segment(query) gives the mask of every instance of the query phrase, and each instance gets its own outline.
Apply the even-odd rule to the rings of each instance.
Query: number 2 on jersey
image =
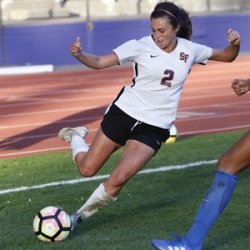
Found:
[[[173,80],[174,76],[174,72],[171,70],[165,70],[164,72],[164,76],[161,81],[161,85],[168,86],[166,87],[171,87],[172,83],[171,81]]]

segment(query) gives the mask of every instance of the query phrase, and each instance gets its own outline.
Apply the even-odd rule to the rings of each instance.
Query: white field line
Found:
[[[116,79],[112,78],[112,79],[103,80],[103,78],[95,78],[95,80],[92,84],[93,88],[84,88],[84,85],[89,85],[89,80],[85,80],[81,82],[76,83],[72,83],[72,79],[68,82],[51,83],[50,85],[44,85],[34,86],[34,82],[32,82],[32,88],[38,91],[36,94],[29,94],[26,96],[31,96],[35,95],[44,95],[44,91],[40,94],[39,94],[39,90],[45,90],[49,91],[45,95],[56,95],[65,93],[84,92],[90,92],[99,91],[104,88],[99,87],[93,87],[102,83],[103,81],[105,84],[108,80],[109,83],[113,81],[115,85],[118,82],[124,83],[126,85],[131,85],[132,76],[130,77],[125,77],[122,79]],[[190,91],[193,91],[193,89],[198,89],[202,88],[204,90],[209,89],[213,89],[224,88],[226,84],[221,84],[207,85],[203,82],[208,82],[217,83],[224,80],[229,80],[228,86],[230,87],[232,79],[230,75],[226,74],[225,70],[217,72],[223,74],[223,75],[215,78],[211,77],[203,79],[202,76],[208,74],[208,72],[201,71],[195,72],[188,77],[186,81],[185,85],[189,83],[189,82],[194,83],[201,83],[201,85],[196,87],[190,87]],[[30,90],[30,86],[18,87],[14,87],[4,88],[1,93],[13,91],[20,93]],[[63,88],[65,86],[71,86],[71,90],[55,90],[51,91],[57,87]],[[115,88],[121,88],[123,84],[110,87],[104,89],[104,91]],[[3,96],[0,98],[6,98],[9,96]],[[247,75],[243,75],[240,77],[247,77]],[[43,83],[47,81],[42,79]],[[247,68],[242,71],[246,72]],[[193,79],[197,77],[201,77],[197,79]],[[237,71],[238,75],[239,73],[238,69]],[[232,70],[229,71],[232,73]],[[17,81],[14,83],[17,83],[18,79]]]
[[[245,125],[231,126],[220,128],[211,129],[203,130],[198,130],[187,132],[182,132],[178,133],[178,136],[182,136],[195,135],[207,133],[218,133],[223,131],[240,130],[244,129],[245,130],[249,130],[250,126],[247,124]],[[5,154],[0,154],[0,158],[4,157],[13,156],[11,157],[17,156],[31,154],[46,152],[52,152],[54,151],[68,149],[68,147],[62,147],[58,148],[50,148],[35,150],[26,151],[9,153]],[[58,135],[56,134],[46,134],[44,135],[27,136],[23,137],[16,137],[4,139],[0,139],[0,142],[5,142],[18,140],[27,139],[31,139],[43,137],[43,138],[50,137],[55,137]],[[97,127],[96,129],[92,129],[88,132],[93,132],[97,131]]]
[[[83,101],[93,100],[110,99],[110,101],[113,100],[115,95],[98,95],[96,96],[88,97],[84,97],[74,98],[76,97],[61,99],[41,99],[37,98],[23,97],[19,96],[11,97],[9,99],[13,98],[12,101],[6,101],[6,104],[4,104],[0,105],[0,108],[12,107],[19,106],[17,107],[24,106],[31,106],[44,104],[61,103],[65,103],[70,102],[68,103]],[[19,103],[22,102],[24,103]]]
[[[27,124],[5,125],[6,126],[0,125],[0,131],[2,130],[19,128],[36,127],[38,128],[42,126],[46,126],[52,124],[50,123],[57,124],[65,124],[63,123],[69,124],[73,122],[79,122],[96,121],[100,120],[104,117],[102,116],[92,116],[94,117],[90,117],[75,119],[69,119],[57,121],[50,122],[32,123]],[[191,116],[187,111],[187,113],[183,112],[179,113],[179,116],[177,113],[177,120],[176,120],[178,123],[192,120],[200,121],[198,120],[213,119],[217,119],[219,115],[220,118],[233,116],[235,117],[245,115],[249,115],[250,110],[246,112],[242,112],[234,114],[215,114],[217,113],[212,114],[208,113],[209,114],[205,113],[205,111],[203,115],[195,115]],[[0,141],[10,141],[24,139],[30,138],[49,137],[57,135],[58,134],[43,134],[41,135],[37,135],[21,137],[1,138],[0,137]],[[224,130],[231,129],[233,129],[250,128],[250,124],[244,124],[246,125],[242,125],[230,127],[224,127]],[[216,128],[215,131],[220,130],[222,129],[220,128]],[[98,129],[94,129],[91,131],[95,131]],[[200,131],[197,130],[196,129],[195,133]],[[182,135],[186,135],[187,133],[186,132]],[[194,132],[191,131],[190,133],[194,133]]]
[[[4,139],[0,139],[0,142],[5,142],[19,140],[30,139],[39,138],[56,137],[59,135],[56,133],[52,133],[54,134],[45,134],[35,135],[19,137],[18,136],[16,137],[12,137]],[[89,129],[89,133],[91,132],[95,132],[99,129],[97,128],[93,129]],[[2,154],[0,154],[0,156],[5,156]]]
[[[92,92],[109,91],[111,89],[116,89],[121,88],[125,85],[128,86],[132,83],[130,78],[123,84],[115,85],[104,88],[100,87],[95,87],[94,85],[99,85],[102,83],[98,80],[100,79],[95,79],[95,84],[94,82],[92,88],[87,87],[89,88],[84,87],[84,84],[81,84],[73,85],[70,83],[58,84],[50,85],[45,89],[49,92],[41,92],[41,87],[37,88],[32,86],[37,92],[29,94],[23,94],[26,96],[41,96],[47,95],[45,96],[54,95],[60,95],[66,93],[73,93],[77,92],[77,93],[81,92],[85,93]],[[215,77],[206,77],[204,80],[203,78],[193,79],[195,77],[188,77],[184,85],[185,87],[190,81],[190,84],[195,83],[202,83],[198,86],[193,86],[188,88],[192,91],[196,89],[200,89],[202,88],[204,90],[225,88],[225,84],[220,84],[208,85],[204,83],[207,82],[213,82],[211,83],[217,82],[215,83],[225,80],[230,80],[228,84],[228,87],[232,86],[231,85],[231,81],[232,81],[231,77],[226,75],[222,75],[222,76],[214,78]],[[22,87],[18,87],[16,86],[12,88],[6,88],[1,91],[1,94],[7,92],[12,92],[20,94],[23,92],[30,91],[31,86]],[[70,91],[69,89],[61,89],[65,86],[69,86],[71,87]],[[9,95],[1,95],[1,98],[8,98]],[[54,90],[56,86],[60,90]],[[111,81],[107,80],[103,82],[109,82]]]
[[[204,67],[205,66],[196,65],[192,68],[191,75],[197,76],[198,75],[202,76],[207,74],[207,71],[213,71],[213,74],[227,73],[235,73],[239,74],[239,72],[245,72],[248,70],[250,62],[245,60],[243,61],[238,62],[234,62],[231,64],[225,64],[221,63],[215,64],[210,64],[210,62]],[[60,79],[61,83],[67,80],[73,82],[70,80],[75,79],[79,80],[79,77],[83,82],[83,74],[78,74],[74,76],[70,75],[72,74],[66,75],[61,75],[56,73],[51,75],[51,74],[47,76],[43,76],[42,79],[43,82],[56,80]],[[33,78],[9,80],[8,78],[3,78],[1,84],[2,85],[7,85],[20,83],[24,83],[26,84],[30,82],[33,84],[42,80],[38,78],[34,79]],[[89,69],[88,74],[84,76],[88,79],[87,80],[86,82],[90,82],[93,77],[94,79],[96,75],[96,71],[92,71],[92,75]],[[101,79],[108,76],[109,77],[111,71],[98,71],[98,76]],[[121,76],[120,70],[115,70],[117,71],[112,71],[112,79],[117,77],[117,78]],[[129,79],[132,79],[132,68],[131,67],[131,72],[127,72],[121,74],[123,75],[129,74],[131,73],[131,78]],[[130,67],[130,65],[126,66],[123,67]],[[77,72],[82,71],[81,69]],[[6,79],[6,82],[3,81]]]
[[[78,122],[83,121],[81,122],[95,121],[99,120],[103,118],[103,116],[92,116],[90,117],[85,117],[77,119],[70,119],[60,120],[45,122],[33,123],[10,125],[0,125],[0,130],[3,129],[8,129],[19,128],[26,127],[24,128],[31,127],[38,127],[50,125],[53,123],[54,124],[61,124],[65,123],[69,124],[74,122]],[[1,138],[0,140],[1,142]]]
[[[5,104],[0,105],[0,108],[5,108],[9,107],[9,108],[17,106],[31,106],[44,104],[59,103],[70,103],[79,101],[98,100],[102,100],[109,99],[109,103],[113,100],[116,95],[117,94],[110,94],[106,95],[102,94],[104,95],[99,95],[88,97],[82,97],[84,96],[77,98],[76,97],[61,99],[55,99],[43,98],[33,97],[33,98],[26,96],[9,96],[7,101],[6,99]],[[184,97],[181,98],[181,101],[188,100],[219,97],[226,96],[230,96],[235,97],[235,95],[231,90],[229,91],[225,91],[222,93],[214,94],[216,93],[202,94]],[[22,103],[19,102],[24,102]]]
[[[28,151],[28,150],[23,152],[19,152],[3,154],[0,154],[0,160],[2,156],[3,157],[12,157],[16,156],[27,155],[32,154],[32,155],[41,153],[45,152],[45,153],[49,152],[53,152],[65,150],[69,149],[68,145],[67,147],[65,146],[66,147],[61,147],[49,148],[36,150],[32,150]]]
[[[198,111],[196,116],[194,111],[192,116],[190,113],[183,111],[185,112],[181,112],[177,113],[177,117],[176,121],[180,122],[184,122],[192,120],[192,121],[195,120],[212,119],[217,119],[219,116],[219,118],[226,117],[230,117],[234,116],[234,118],[238,117],[236,116],[249,115],[250,111],[236,113],[222,114],[218,111],[219,112],[203,112],[203,115],[201,111],[200,115],[197,114],[199,114]],[[249,124],[248,125],[249,127]]]
[[[49,110],[38,111],[28,112],[13,114],[0,115],[0,118],[9,117],[23,116],[34,115],[48,114],[57,113],[57,114],[61,112],[69,112],[79,111],[83,112],[84,110],[95,109],[100,108],[100,105],[96,106],[91,106],[68,108]],[[103,106],[107,107],[108,105],[109,104],[104,104]]]
[[[250,101],[246,100],[244,100],[240,102],[229,102],[221,104],[214,104],[202,105],[198,106],[196,105],[188,107],[179,108],[177,112],[177,120],[180,121],[186,121],[192,119],[198,119],[196,120],[208,118],[214,117],[212,118],[217,118],[218,115],[224,117],[230,116],[233,114],[221,114],[215,111],[211,112],[200,112],[204,114],[200,116],[196,114],[199,112],[197,110],[209,107],[217,108],[222,107],[226,107],[231,110],[234,109],[239,109],[243,110],[244,109],[248,109],[248,104],[250,104]],[[52,123],[50,122],[57,123],[62,123],[78,121],[93,120],[100,119],[103,117],[101,116],[95,116],[91,117],[84,117],[80,119],[68,119],[56,121],[53,121],[37,123],[21,124],[15,125],[9,126],[11,125],[0,125],[0,130],[3,129],[16,128],[20,127],[35,126],[42,126],[47,125]],[[29,115],[29,113],[20,113],[18,114],[17,114],[0,115],[0,117],[6,117],[24,115]],[[83,110],[93,108],[93,106],[87,106],[83,107],[79,107],[73,108],[79,110],[79,108],[82,112]],[[234,114],[234,116],[244,115],[245,114],[249,114],[248,110],[247,112],[239,112]],[[34,115],[39,114],[42,112],[40,111],[38,112],[33,112],[30,114]],[[56,112],[57,114],[60,110],[50,110],[52,111],[51,112]],[[191,115],[192,111],[190,110],[195,110]],[[19,102],[18,106],[22,105]],[[0,105],[1,108],[5,105]],[[46,113],[50,112],[48,109]],[[30,105],[31,103],[27,104],[24,105]],[[61,111],[65,112],[65,110],[61,110]]]
[[[101,107],[99,106],[86,106],[84,107],[80,106],[82,107],[77,107],[65,109],[46,110],[35,112],[30,112],[20,113],[14,114],[0,115],[1,118],[6,117],[13,117],[27,115],[32,115],[46,113],[58,113],[68,111],[77,111],[81,110],[81,111],[89,109]],[[226,94],[214,94],[204,95],[200,95],[196,97],[195,96],[191,97],[184,97],[181,99],[182,101],[187,100],[197,99],[212,98],[217,96],[220,97],[224,96],[228,96],[227,92]],[[100,97],[99,95],[99,99],[102,99],[109,98],[111,103],[111,97],[113,96],[107,95],[109,96],[104,96]],[[31,104],[33,105],[33,106],[37,104],[35,103]],[[30,103],[26,104],[24,105],[30,105]],[[103,104],[107,106],[109,103],[105,104]],[[81,100],[84,100],[84,98],[81,98]],[[47,104],[49,103],[53,103],[51,102],[47,102]],[[10,107],[13,105],[7,105]],[[89,98],[92,99],[96,99],[94,98]],[[5,105],[1,105],[2,107]],[[74,101],[74,99],[71,100]],[[39,102],[38,104],[40,104]],[[22,106],[24,106],[23,104]]]
[[[18,87],[5,90],[6,91],[16,93],[11,96],[14,96],[27,97],[27,98],[31,97],[35,97],[37,98],[40,96],[46,96],[66,94],[68,95],[71,93],[90,93],[101,92],[101,93],[105,92],[109,92],[112,90],[118,91],[124,86],[120,85],[116,85],[111,87],[111,86],[104,88],[100,87],[96,88],[97,87],[89,88],[84,88],[83,86],[79,86],[79,88],[73,88],[73,86],[69,86],[71,87],[70,91],[69,89],[65,90],[61,90],[63,86],[58,86],[58,88],[60,87],[60,90],[54,90],[52,91],[48,89],[49,92],[42,92],[36,89],[34,89],[38,91],[37,92],[27,93],[29,94],[25,93],[23,94],[19,93],[22,88],[20,88]],[[1,99],[9,98],[10,96],[9,94],[5,95],[1,95]],[[31,86],[28,86],[27,89],[28,90],[30,91]],[[19,90],[17,94],[16,92],[17,92],[17,90]],[[3,92],[4,91],[0,92],[3,93]]]
[[[53,186],[66,185],[70,185],[79,183],[84,182],[92,181],[96,180],[105,179],[109,177],[109,175],[100,175],[98,176],[97,176],[86,178],[77,179],[65,181],[57,182],[53,182],[45,184],[30,186],[24,186],[17,188],[8,189],[4,190],[0,190],[0,195],[2,194],[6,194],[10,193],[23,191],[35,189],[40,189]],[[185,164],[184,165],[166,166],[161,167],[153,169],[148,169],[142,170],[137,174],[146,174],[151,173],[168,171],[175,170],[179,170],[187,168],[199,166],[204,165],[209,165],[214,164],[218,161],[216,160],[212,160],[208,161],[203,161]]]
[[[203,130],[198,130],[187,132],[180,133],[177,135],[181,136],[196,135],[200,134],[199,135],[206,133],[218,133],[223,131],[228,132],[232,130],[240,130],[244,129],[245,130],[249,130],[249,126],[250,127],[247,123],[247,125],[243,125],[227,127],[213,129]]]

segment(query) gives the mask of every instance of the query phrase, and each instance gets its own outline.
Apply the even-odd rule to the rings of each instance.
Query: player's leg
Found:
[[[128,140],[124,148],[123,152],[117,165],[109,177],[104,183],[105,190],[111,195],[116,197],[119,193],[122,188],[126,183],[129,179],[139,172],[145,165],[155,154],[155,150],[152,148],[138,141],[134,140]]]
[[[91,144],[87,153],[85,152],[80,152],[76,155],[75,159],[78,169],[82,176],[87,177],[89,177],[95,175],[100,169],[114,151],[115,151],[121,147],[119,144],[114,142],[107,137],[103,132],[101,127],[100,127],[97,132]]]
[[[109,139],[102,131],[102,128],[100,127],[96,134],[94,139],[90,147],[87,152],[79,151],[75,156],[75,161],[77,165],[79,171],[83,176],[87,177],[95,175],[114,151],[122,146],[118,144]],[[95,213],[103,207],[116,199],[116,198],[108,194],[105,189],[102,182],[97,189],[93,193],[81,208],[71,216],[72,225],[71,226],[71,231],[73,231],[75,226],[81,222]],[[77,152],[77,148],[83,148],[79,144],[74,146]],[[84,139],[78,136],[79,142]],[[72,147],[72,141],[71,143],[71,149]]]
[[[250,165],[250,131],[248,131],[245,135],[238,140],[226,153],[222,155],[219,160],[217,165],[217,169],[231,174],[237,176],[243,171]]]
[[[115,201],[118,194],[127,181],[139,171],[151,158],[155,154],[155,150],[148,146],[140,142],[133,140],[128,140],[125,146],[121,157],[117,165],[114,170],[109,177],[105,182],[100,184],[99,186],[92,194],[82,207],[72,216],[72,220],[73,224],[72,229],[73,231],[73,227],[94,214],[112,201]]]
[[[89,177],[95,175],[114,151],[122,146],[112,141],[103,134],[101,126],[98,130],[94,138],[90,147],[86,143],[84,139],[88,132],[87,127],[81,126],[83,127],[71,128],[65,128],[61,129],[58,136],[61,140],[69,141],[73,159],[76,164],[81,175],[85,177]]]
[[[77,129],[73,128],[73,129],[66,128],[61,130],[59,133],[59,138],[64,139],[66,138],[70,145],[72,152],[73,159],[77,166],[79,171],[83,176],[87,177],[92,176],[98,172],[98,171],[114,151],[122,146],[114,142],[103,134],[101,126],[96,134],[94,139],[90,147],[88,147],[83,138],[87,134],[86,127],[78,127]],[[85,217],[87,218],[96,212],[101,208],[110,202],[115,200],[115,198],[109,195],[105,190],[102,183],[95,191],[91,196],[86,203],[86,207],[85,212],[83,217],[77,212],[71,215],[71,231],[73,231],[74,227],[81,222],[82,222]],[[83,129],[86,132],[82,133]],[[88,209],[90,210],[88,213]]]
[[[176,241],[165,241],[155,240],[151,242],[155,247],[159,247],[163,246],[167,248],[168,246],[175,247],[173,246],[179,247],[183,246],[186,250],[191,249],[201,249],[201,246],[204,239],[211,227],[218,218],[225,208],[230,200],[234,190],[238,178],[234,175],[237,175],[250,165],[250,131],[249,131],[241,138],[224,154],[220,158],[217,164],[217,170],[215,171],[215,175],[214,180],[211,186],[207,192],[204,198],[197,214],[195,218],[194,223],[192,227],[189,231],[183,238]]]
[[[89,148],[84,139],[88,134],[88,128],[84,126],[80,126],[78,127],[73,127],[75,128],[67,127],[63,128],[59,131],[58,135],[59,139],[63,140],[69,143],[72,151],[72,157],[75,162],[75,157],[78,152],[87,152]]]
[[[89,217],[106,205],[115,199],[121,189],[126,182],[143,167],[161,146],[161,142],[166,140],[169,136],[169,130],[158,128],[138,121],[124,113],[124,112],[114,105],[113,104],[105,115],[101,125],[103,130],[99,130],[87,154],[85,154],[81,160],[78,153],[76,160],[83,174],[89,176],[96,172],[100,167],[100,163],[107,159],[108,156],[121,145],[125,145],[122,155],[117,165],[106,182],[98,187],[82,207],[73,215],[72,220],[74,225]],[[93,171],[91,165],[93,159],[98,160]],[[100,156],[100,159],[95,159]]]

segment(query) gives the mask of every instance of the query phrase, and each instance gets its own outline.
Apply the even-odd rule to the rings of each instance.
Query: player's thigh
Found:
[[[90,147],[81,164],[82,171],[86,173],[84,174],[89,176],[93,175],[99,170],[111,155],[112,153],[121,147],[120,145],[116,143],[111,140],[103,133],[101,128],[99,128],[92,142]]]
[[[220,157],[217,168],[223,170],[225,170],[233,174],[237,174],[243,170],[250,165],[250,131],[248,131],[245,135],[238,140],[225,154]]]
[[[109,185],[112,186],[122,186],[133,176],[141,170],[150,159],[154,156],[155,152],[156,151],[147,145],[135,140],[128,140],[125,146],[122,154],[119,161],[107,181],[107,189]]]

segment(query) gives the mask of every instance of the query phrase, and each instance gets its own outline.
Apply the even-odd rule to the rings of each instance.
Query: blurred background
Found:
[[[79,36],[81,40],[84,52],[99,54],[111,53],[112,49],[124,42],[131,39],[139,39],[144,36],[149,35],[151,31],[149,17],[154,7],[158,0],[0,0],[0,66],[5,67],[13,66],[36,65],[50,64],[55,66],[66,65],[75,65],[80,63],[69,54],[69,45]],[[207,45],[216,48],[223,48],[228,44],[227,37],[227,29],[231,28],[239,31],[242,38],[241,49],[241,53],[250,53],[250,0],[175,0],[176,4],[181,6],[187,10],[192,18],[193,26],[193,31],[192,41]]]

